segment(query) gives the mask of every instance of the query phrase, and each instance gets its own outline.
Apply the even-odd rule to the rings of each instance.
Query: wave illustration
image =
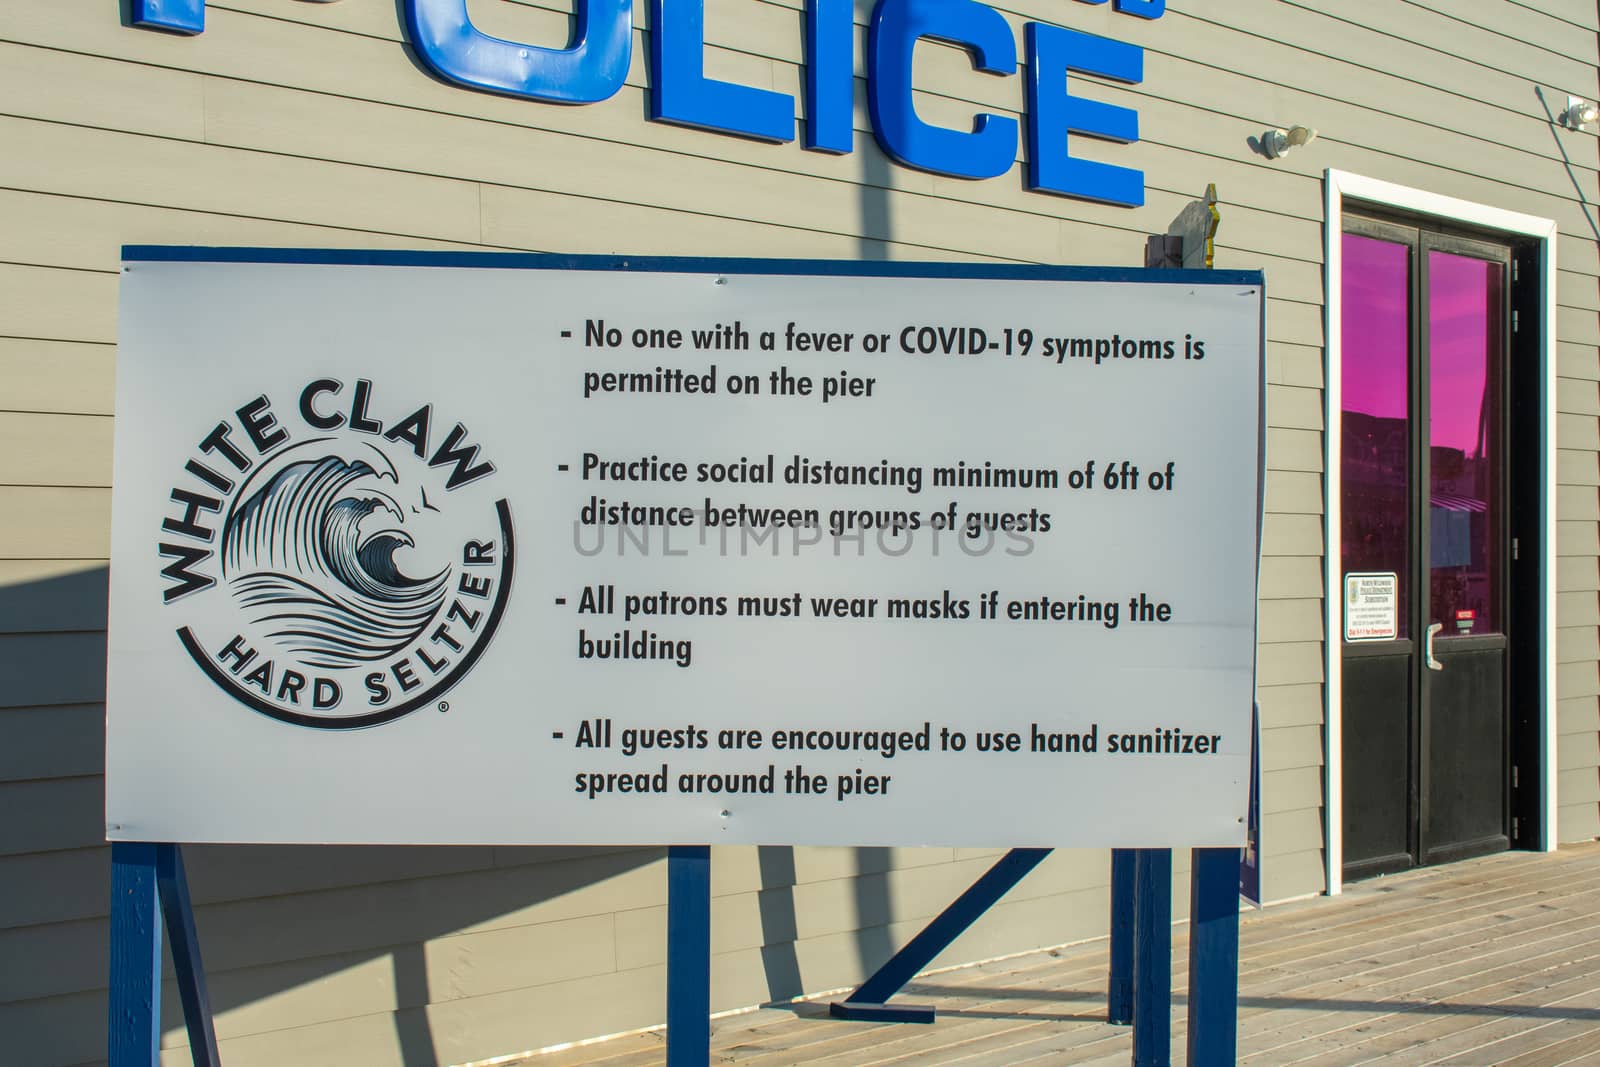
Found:
[[[405,575],[393,557],[398,549],[415,545],[409,534],[397,527],[405,522],[404,508],[369,481],[399,481],[392,469],[381,473],[366,462],[326,455],[285,465],[231,510],[223,529],[222,572],[247,617],[282,648],[308,666],[339,669],[369,663],[391,656],[416,638],[445,601],[449,586],[449,567],[423,579]],[[393,526],[363,536],[362,525],[379,512]]]

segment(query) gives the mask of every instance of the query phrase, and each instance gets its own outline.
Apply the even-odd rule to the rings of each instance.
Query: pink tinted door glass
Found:
[[[1399,575],[1398,637],[1408,637],[1409,541],[1408,475],[1411,435],[1408,381],[1410,322],[1410,249],[1405,245],[1346,233],[1342,237],[1341,387],[1342,391],[1342,572],[1391,572]]]
[[[1503,626],[1498,601],[1500,399],[1498,384],[1502,376],[1503,264],[1434,251],[1429,251],[1429,439],[1431,463],[1429,525],[1431,542],[1429,576],[1432,619],[1443,624],[1442,636],[1500,632]]]

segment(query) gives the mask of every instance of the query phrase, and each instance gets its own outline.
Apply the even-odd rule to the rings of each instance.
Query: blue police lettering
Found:
[[[467,11],[467,0],[408,0],[402,3],[408,34],[420,60],[442,78],[465,87],[552,102],[574,104],[601,102],[616,94],[624,82],[631,59],[632,37],[632,0],[576,0],[573,42],[567,49],[550,49],[506,41],[483,33],[474,26]]]
[[[1068,76],[1087,74],[1131,85],[1143,82],[1142,47],[1042,22],[1024,23],[1026,63],[1024,118],[979,112],[965,129],[935,125],[917,115],[913,100],[913,62],[918,40],[935,40],[967,50],[976,71],[997,77],[1017,76],[1018,45],[1004,16],[979,0],[878,0],[870,16],[866,62],[867,96],[873,133],[885,153],[904,166],[976,180],[1008,173],[1026,136],[1026,187],[1033,191],[1133,207],[1144,203],[1143,171],[1072,156],[1071,139],[1075,134],[1126,144],[1140,140],[1137,111],[1071,93]],[[473,25],[465,0],[401,0],[399,6],[409,41],[422,65],[445,81],[467,88],[551,103],[582,104],[605,101],[621,90],[631,63],[635,0],[575,0],[573,37],[566,48],[541,47],[492,37]],[[649,119],[777,143],[796,139],[796,99],[787,93],[711,78],[705,74],[705,0],[650,0]],[[853,150],[854,6],[851,0],[806,0],[804,25],[802,101],[805,149],[845,155]],[[192,35],[204,32],[205,0],[129,0],[134,26]],[[1165,14],[1165,0],[1110,0],[1115,11],[1152,21]],[[1108,0],[1078,0],[1098,7]]]
[[[1143,172],[1068,155],[1069,134],[1075,132],[1127,143],[1139,140],[1137,111],[1075,96],[1066,90],[1069,71],[1090,72],[1127,83],[1139,83],[1143,77],[1143,50],[1132,45],[1040,23],[1030,23],[1024,28],[1029,71],[1026,87],[1028,142],[1027,180],[1029,189],[1114,203],[1136,205],[1144,203]]]
[[[786,94],[709,78],[704,75],[704,0],[651,0],[650,64],[652,91],[649,97],[650,119],[777,142],[794,140],[794,99]]]
[[[1018,140],[1016,120],[986,113],[975,116],[970,133],[927,124],[916,115],[912,99],[913,52],[919,38],[939,40],[968,48],[977,71],[1008,76],[1016,72],[1016,47],[1009,26],[998,12],[973,0],[880,0],[873,14],[869,34],[869,103],[874,128],[882,148],[899,162],[932,172],[979,179],[1005,174],[1014,162]]]

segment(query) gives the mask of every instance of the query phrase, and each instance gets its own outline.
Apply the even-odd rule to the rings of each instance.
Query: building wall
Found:
[[[627,87],[607,103],[569,109],[453,89],[425,75],[407,54],[393,3],[212,0],[205,35],[189,40],[125,27],[102,0],[0,3],[0,962],[0,1061],[76,1065],[104,1057],[108,866],[101,811],[105,600],[118,248],[133,243],[265,245],[1140,264],[1144,242],[1214,181],[1223,199],[1216,266],[1265,269],[1268,279],[1269,436],[1260,659],[1266,896],[1278,900],[1323,891],[1323,168],[1336,168],[1559,221],[1559,830],[1567,841],[1600,835],[1600,289],[1596,137],[1555,127],[1568,93],[1597,96],[1596,6],[1588,0],[1177,1],[1150,23],[1101,6],[1010,0],[1008,20],[1049,19],[1146,47],[1143,85],[1090,85],[1082,93],[1140,109],[1141,143],[1073,148],[1146,170],[1148,205],[1131,211],[1026,192],[1019,175],[972,183],[892,166],[875,146],[858,105],[856,152],[841,158],[646,122],[644,27]],[[659,849],[188,848],[224,1054],[231,1065],[460,1062],[658,1023],[664,1015],[664,866]],[[996,854],[963,849],[739,849],[714,853],[714,1008],[722,1009],[853,984],[985,869]],[[978,959],[1103,933],[1107,903],[1105,854],[1058,852],[940,961]],[[708,0],[708,74],[799,95],[801,0]],[[979,76],[956,50],[925,43],[918,51],[919,111],[932,121],[963,125],[974,107],[1020,112],[1022,79]],[[491,34],[557,45],[567,30],[563,5],[473,0],[473,16]],[[1318,127],[1318,142],[1268,162],[1251,140],[1289,123]],[[175,1002],[167,1004],[168,1044],[184,1042]]]

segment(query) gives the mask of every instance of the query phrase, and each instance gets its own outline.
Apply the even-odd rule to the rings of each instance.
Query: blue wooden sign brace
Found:
[[[1011,850],[847,998],[830,1006],[830,1013],[837,1018],[852,1020],[931,1023],[935,1017],[935,1008],[924,1005],[889,1005],[888,1000],[1053,851],[1045,848],[1020,848]]]
[[[180,847],[173,843],[117,842],[112,843],[112,879],[108,1048],[109,1067],[155,1067],[159,1061],[162,952],[162,928],[166,927],[193,1060],[196,1067],[220,1067],[211,1009]]]

